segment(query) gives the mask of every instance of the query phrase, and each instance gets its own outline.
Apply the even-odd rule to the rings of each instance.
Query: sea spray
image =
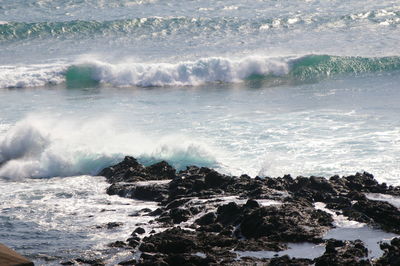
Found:
[[[79,121],[70,119],[64,119],[60,121],[56,118],[47,116],[33,115],[19,122],[6,133],[0,140],[0,177],[11,179],[19,179],[28,177],[41,178],[60,176],[72,176],[84,174],[95,175],[102,168],[118,161],[126,155],[134,155],[141,161],[148,164],[163,160],[167,160],[179,169],[192,164],[214,167],[218,166],[216,156],[218,152],[212,149],[203,141],[180,135],[157,136],[133,130],[119,128],[117,121],[110,117],[105,117],[94,120]]]

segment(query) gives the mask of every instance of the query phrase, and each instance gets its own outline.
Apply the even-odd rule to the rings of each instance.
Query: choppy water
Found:
[[[41,219],[68,220],[72,211],[87,229],[95,223],[86,219],[78,202],[93,197],[84,208],[96,208],[109,198],[103,192],[105,185],[103,179],[89,178],[102,168],[116,162],[129,154],[137,157],[145,164],[165,159],[178,168],[191,164],[210,166],[227,173],[276,176],[288,173],[295,175],[341,175],[364,171],[372,172],[379,181],[400,185],[400,84],[400,5],[394,1],[285,1],[159,1],[155,0],[115,1],[30,0],[26,1],[5,0],[0,3],[0,181],[2,192],[0,196],[1,222],[14,226],[16,234],[10,234],[7,225],[0,228],[1,241],[23,251],[26,245],[20,243],[26,227],[41,239],[35,242],[35,237],[27,236],[27,254],[37,257],[52,246],[55,254],[75,254],[58,241],[64,230],[74,232],[74,225],[66,223],[63,230]],[[110,241],[107,237],[92,238],[91,233],[77,230],[72,239],[93,252]],[[53,206],[62,198],[63,192],[72,195],[57,208]],[[54,193],[54,185],[61,194]]]

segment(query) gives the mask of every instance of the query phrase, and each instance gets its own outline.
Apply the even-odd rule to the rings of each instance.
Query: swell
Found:
[[[335,27],[343,23],[349,26],[353,26],[358,24],[363,25],[366,23],[373,25],[390,25],[395,26],[400,24],[400,11],[392,10],[375,10],[339,16],[330,17],[319,15],[314,15],[273,17],[269,17],[253,19],[248,19],[236,17],[190,17],[186,16],[172,17],[152,17],[134,18],[104,21],[98,20],[79,20],[46,22],[6,22],[0,23],[0,41],[15,41],[36,38],[67,37],[73,36],[80,37],[84,37],[98,35],[112,36],[119,35],[132,35],[136,37],[163,37],[176,34],[200,35],[204,36],[220,34],[220,35],[244,33],[249,34],[258,34],[273,29],[291,28],[296,26],[305,27],[309,29],[316,27],[320,29]]]
[[[367,73],[383,73],[396,72],[400,70],[400,56],[380,57],[363,57],[316,55],[307,55],[300,57],[282,57],[274,58],[255,56],[234,59],[218,57],[210,57],[192,61],[185,61],[174,63],[126,63],[114,64],[93,60],[82,63],[69,65],[38,65],[13,67],[9,66],[0,66],[0,87],[31,87],[65,83],[67,88],[83,88],[94,87],[104,84],[117,87],[192,86],[197,86],[210,83],[233,83],[270,82],[274,85],[291,83],[295,84],[303,82],[314,82],[339,75],[348,75],[355,76]]]
[[[328,77],[340,74],[356,74],[380,72],[387,72],[400,70],[400,56],[382,57],[373,57],[371,58],[365,57],[333,56],[325,55],[310,55],[291,61],[292,68],[288,76],[298,80],[310,80]]]

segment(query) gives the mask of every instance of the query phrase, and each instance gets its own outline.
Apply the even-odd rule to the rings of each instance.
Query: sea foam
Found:
[[[209,145],[203,141],[180,135],[158,136],[130,130],[122,130],[112,118],[101,118],[89,121],[74,121],[70,119],[64,119],[60,122],[56,119],[35,114],[19,122],[0,138],[0,177],[8,179],[19,179],[28,177],[41,178],[60,176],[72,176],[84,174],[95,175],[103,168],[119,161],[126,155],[131,155],[148,164],[163,160],[167,160],[179,169],[191,164],[215,167],[217,163],[215,155],[215,150],[211,149]]]

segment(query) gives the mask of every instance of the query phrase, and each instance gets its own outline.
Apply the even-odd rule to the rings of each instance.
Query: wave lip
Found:
[[[229,83],[239,82],[253,75],[285,75],[289,71],[287,63],[282,60],[271,59],[252,57],[245,58],[241,60],[232,60],[224,58],[214,57],[210,57],[195,61],[181,62],[175,64],[169,63],[143,63],[121,64],[116,65],[100,62],[94,62],[70,67],[67,71],[67,83],[72,81],[76,78],[86,80],[93,80],[101,83],[105,83],[123,87],[128,86],[150,87],[157,86],[195,86],[207,83],[212,83],[216,82]],[[81,74],[86,73],[85,76],[72,75],[71,72],[75,72]]]

